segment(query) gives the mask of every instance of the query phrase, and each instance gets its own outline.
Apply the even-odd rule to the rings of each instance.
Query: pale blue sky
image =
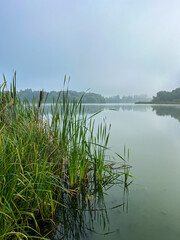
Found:
[[[151,96],[161,89],[166,90],[170,90],[180,86],[180,0],[0,0],[0,75],[5,74],[9,82],[12,78],[13,70],[17,70],[17,89],[33,88],[31,89],[59,90],[62,86],[64,74],[71,75],[70,89],[81,91],[91,88],[90,90],[107,96],[119,94],[122,95],[146,93]]]

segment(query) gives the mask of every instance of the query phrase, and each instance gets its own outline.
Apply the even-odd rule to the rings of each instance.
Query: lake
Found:
[[[180,105],[96,105],[86,105],[86,110],[88,114],[92,114],[98,111],[103,110],[95,117],[97,124],[105,117],[107,122],[112,125],[109,145],[113,151],[123,154],[124,144],[130,151],[130,156],[129,163],[132,167],[129,172],[135,177],[132,184],[128,187],[128,191],[124,192],[122,186],[116,185],[103,193],[98,207],[94,205],[89,211],[86,207],[84,212],[77,209],[77,213],[73,217],[69,214],[68,218],[72,218],[69,225],[67,224],[66,228],[72,227],[75,234],[72,238],[69,235],[69,239],[94,240],[100,240],[104,239],[117,240],[117,239],[126,240],[134,239],[143,240],[161,239],[166,240],[176,240],[180,239],[180,188],[179,184],[180,178]],[[62,227],[62,212],[65,211],[61,209],[57,212],[56,225],[52,239],[61,239],[60,234]],[[74,206],[66,210],[72,213]],[[117,157],[114,161],[120,161]]]

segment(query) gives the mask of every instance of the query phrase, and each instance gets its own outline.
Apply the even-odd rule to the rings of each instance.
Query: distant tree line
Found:
[[[177,89],[170,91],[172,92],[166,91],[159,91],[155,97],[153,97],[153,99],[151,103],[180,103],[180,88],[175,88]]]
[[[75,99],[78,101],[82,98],[82,103],[105,103],[105,98],[99,94],[88,92],[89,93],[82,92],[78,92],[69,90],[68,93],[70,100]],[[25,99],[29,100],[30,102],[35,101],[37,101],[39,98],[39,91],[32,91],[32,89],[27,89],[23,90],[20,90],[17,94],[22,102]],[[43,94],[43,100],[45,100],[47,93],[48,95],[46,103],[52,103],[57,101],[59,94],[59,92],[54,91],[48,92],[44,91]],[[62,99],[63,93],[63,91],[60,96],[60,99]],[[64,94],[66,94],[66,91],[64,91]]]
[[[70,100],[75,99],[78,101],[82,98],[82,103],[134,103],[138,101],[150,101],[150,99],[148,99],[146,95],[145,95],[123,96],[121,99],[119,95],[110,97],[105,97],[99,94],[90,92],[78,92],[70,90],[68,92],[70,99]],[[17,92],[17,94],[22,102],[25,99],[29,100],[30,102],[35,101],[37,101],[39,98],[39,91],[34,91],[31,89],[24,89],[26,90],[21,90]],[[56,102],[59,94],[59,92],[55,91],[48,92],[44,91],[43,94],[44,98],[42,99],[46,99],[45,98],[48,93],[47,101],[45,102],[50,103]],[[62,99],[63,92],[62,91],[60,98]],[[64,94],[66,92],[65,90]]]
[[[106,103],[134,103],[140,101],[150,101],[151,99],[146,96],[148,95],[142,94],[141,95],[127,96],[122,96],[122,97],[121,99],[119,95],[111,97],[106,97],[105,99]]]

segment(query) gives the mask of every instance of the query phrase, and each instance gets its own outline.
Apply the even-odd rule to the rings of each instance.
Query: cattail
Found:
[[[43,95],[43,91],[40,91],[40,97],[38,107],[39,109],[42,101]]]

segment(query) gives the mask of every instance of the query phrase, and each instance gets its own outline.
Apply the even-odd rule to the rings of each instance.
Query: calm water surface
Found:
[[[171,106],[169,105],[158,106],[142,105],[86,105],[87,113],[91,114],[99,110],[103,110],[100,114],[96,116],[96,121],[100,122],[105,116],[108,123],[112,124],[111,135],[109,144],[113,151],[123,154],[124,143],[130,150],[130,165],[132,165],[131,174],[136,178],[129,187],[128,192],[124,196],[123,189],[119,186],[114,186],[103,195],[100,205],[103,211],[94,211],[92,206],[92,211],[83,213],[84,215],[77,215],[72,222],[77,233],[72,239],[80,240],[110,240],[142,240],[157,240],[161,239],[166,240],[179,240],[180,238],[180,145],[180,106],[176,105]],[[59,233],[61,226],[58,222],[58,211],[57,214],[57,222],[55,234],[52,239],[61,239]],[[80,234],[82,227],[86,235]],[[62,216],[62,210],[59,210],[59,216]],[[111,108],[117,109],[116,111],[108,110]],[[117,207],[117,205],[124,203],[124,205]],[[67,228],[71,227],[67,225]]]

